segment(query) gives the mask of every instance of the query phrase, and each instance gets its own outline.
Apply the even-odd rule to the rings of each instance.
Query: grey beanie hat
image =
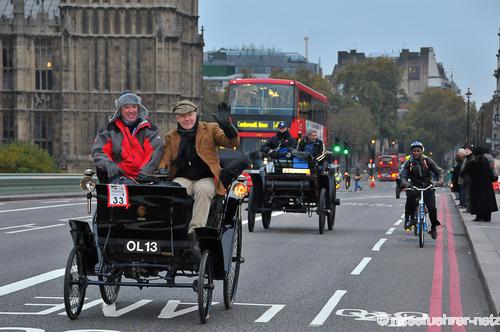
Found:
[[[115,120],[121,116],[120,108],[126,105],[138,105],[139,110],[138,112],[138,116],[143,119],[147,118],[149,112],[147,108],[143,104],[142,106],[142,101],[141,97],[136,94],[132,93],[128,91],[123,92],[115,101],[115,112],[109,119],[109,123]]]

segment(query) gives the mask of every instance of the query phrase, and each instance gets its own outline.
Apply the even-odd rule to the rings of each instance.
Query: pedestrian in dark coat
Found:
[[[494,180],[493,171],[490,163],[488,159],[485,155],[488,151],[481,147],[476,147],[473,151],[474,158],[469,161],[466,166],[463,173],[470,175],[470,213],[476,215],[475,221],[491,221],[491,213],[498,210],[495,195],[492,184]]]

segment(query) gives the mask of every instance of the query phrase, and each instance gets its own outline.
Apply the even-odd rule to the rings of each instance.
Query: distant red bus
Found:
[[[293,137],[298,138],[300,134],[305,135],[308,129],[317,129],[320,137],[326,145],[328,141],[327,130],[328,98],[322,94],[295,80],[258,78],[230,80],[229,85],[229,93],[228,102],[231,107],[231,118],[238,128],[241,140],[239,149],[247,155],[253,168],[259,167],[262,161],[260,146],[276,133],[279,121],[286,121]]]
[[[397,155],[382,155],[378,157],[377,168],[377,176],[380,181],[396,181],[399,171],[399,164]]]

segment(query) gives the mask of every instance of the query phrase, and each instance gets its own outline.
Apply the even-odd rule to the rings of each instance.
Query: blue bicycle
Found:
[[[433,190],[435,189],[434,185],[430,184],[430,185],[424,188],[420,188],[412,186],[410,190],[415,190],[420,192],[420,196],[416,213],[415,235],[417,235],[419,239],[419,246],[421,249],[424,245],[425,239],[425,233],[428,233],[427,220],[427,210],[425,206],[424,199],[424,192],[428,190]]]

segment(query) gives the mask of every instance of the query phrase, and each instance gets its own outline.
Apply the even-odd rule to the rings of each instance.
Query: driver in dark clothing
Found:
[[[413,186],[420,188],[424,188],[433,183],[432,180],[433,177],[437,178],[438,185],[442,185],[443,181],[443,171],[432,159],[423,155],[424,145],[417,141],[411,144],[411,148],[412,154],[408,160],[404,163],[400,173],[400,177],[403,187],[406,188]],[[437,228],[440,224],[437,218],[437,214],[434,190],[428,190],[424,192],[424,201],[429,213],[431,224],[431,238],[437,239]],[[412,219],[415,213],[417,202],[420,196],[419,191],[406,190],[407,198],[405,208],[405,223],[404,227],[406,231],[410,231],[413,224]]]
[[[266,143],[261,146],[261,152],[269,156],[274,152],[278,152],[282,148],[297,149],[297,143],[296,139],[292,137],[288,129],[288,127],[285,121],[280,121],[278,125],[278,131],[275,136],[271,137]]]

